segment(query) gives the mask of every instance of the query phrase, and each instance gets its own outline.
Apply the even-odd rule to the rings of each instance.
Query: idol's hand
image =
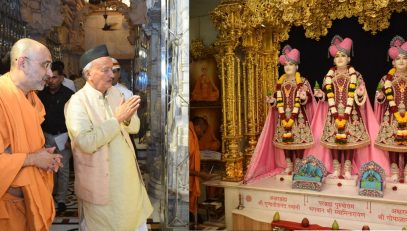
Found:
[[[364,83],[363,83],[359,85],[356,90],[356,94],[359,96],[362,96],[365,92],[365,87]]]
[[[315,97],[322,98],[323,96],[323,91],[320,89],[314,89],[314,95]]]
[[[379,93],[378,91],[376,95],[378,100],[382,101],[384,98],[384,93],[381,91],[379,91]]]
[[[266,102],[270,104],[275,104],[273,103],[277,100],[273,97],[271,96],[266,96]]]
[[[305,101],[307,99],[307,95],[305,90],[301,88],[299,91],[299,98],[303,101]]]

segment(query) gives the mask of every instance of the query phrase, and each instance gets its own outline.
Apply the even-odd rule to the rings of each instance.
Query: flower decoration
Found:
[[[300,91],[297,90],[295,94],[294,105],[293,110],[289,118],[288,116],[287,118],[286,113],[285,104],[283,99],[282,86],[286,78],[285,74],[278,79],[277,84],[277,89],[276,93],[277,95],[276,104],[281,121],[281,125],[284,127],[285,131],[286,132],[282,134],[282,139],[284,143],[292,143],[294,140],[294,136],[291,131],[294,124],[296,118],[297,118],[301,105],[300,95]],[[300,72],[296,72],[295,77],[296,84],[300,86],[303,84],[301,78]]]
[[[355,92],[357,84],[357,79],[356,72],[354,68],[348,65],[348,70],[350,77],[350,81],[348,85],[348,95],[347,102],[344,114],[339,115],[335,100],[335,94],[333,88],[333,84],[332,80],[334,72],[336,71],[336,67],[331,68],[327,74],[325,78],[325,83],[324,87],[328,101],[329,108],[331,113],[335,119],[335,123],[338,130],[337,134],[335,136],[335,143],[340,144],[347,144],[347,135],[345,131],[346,126],[351,113],[354,102]]]

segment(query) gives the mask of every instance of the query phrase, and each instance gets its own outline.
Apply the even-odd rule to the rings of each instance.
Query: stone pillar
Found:
[[[162,23],[162,49],[164,46],[167,50],[165,64],[171,67],[171,73],[167,72],[167,90],[165,111],[161,113],[167,113],[165,128],[166,126],[166,144],[167,148],[165,153],[168,158],[166,164],[167,182],[166,183],[168,197],[167,199],[168,211],[166,219],[165,228],[188,228],[189,222],[189,158],[188,147],[189,143],[188,136],[189,131],[188,127],[189,101],[189,28],[189,1],[176,1],[164,7],[162,2],[162,17],[168,24]],[[163,14],[167,15],[164,18]]]
[[[163,192],[162,181],[162,172],[163,168],[162,157],[163,150],[161,130],[161,117],[163,112],[161,110],[161,56],[160,39],[161,17],[160,15],[161,11],[159,5],[148,10],[148,15],[150,19],[150,23],[146,25],[145,30],[150,38],[150,47],[148,56],[148,60],[147,73],[149,77],[150,84],[149,89],[150,87],[149,95],[147,95],[147,100],[150,118],[150,123],[151,141],[149,145],[147,159],[147,170],[149,173],[149,180],[148,185],[146,185],[150,199],[155,209],[153,213],[153,218],[154,222],[160,221],[160,213],[162,212],[156,209],[160,207]]]

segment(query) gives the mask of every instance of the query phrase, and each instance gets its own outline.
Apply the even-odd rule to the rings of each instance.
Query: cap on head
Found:
[[[110,56],[109,55],[106,45],[101,45],[94,48],[87,50],[80,58],[80,69],[82,69],[89,63],[94,60],[98,58]]]
[[[279,61],[281,65],[286,65],[287,62],[289,62],[293,63],[297,65],[300,63],[300,53],[298,49],[291,49],[293,48],[289,45],[286,45],[282,50],[282,54],[279,58]]]
[[[353,41],[349,38],[347,38],[343,39],[341,36],[337,35],[335,35],[332,40],[331,42],[331,46],[329,48],[329,52],[332,57],[335,57],[336,53],[340,51],[341,52],[345,53],[348,56],[350,56],[352,48]]]
[[[118,69],[120,68],[120,64],[119,63],[115,58],[111,58],[113,63],[113,67],[112,68],[113,70]]]
[[[388,51],[390,58],[394,60],[400,54],[407,55],[407,42],[405,42],[404,38],[403,38],[400,36],[396,36],[391,40],[390,45],[390,47]]]

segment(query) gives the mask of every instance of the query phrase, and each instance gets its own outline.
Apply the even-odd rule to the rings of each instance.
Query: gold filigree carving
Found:
[[[407,0],[270,0],[221,0],[220,4],[210,13],[215,26],[219,31],[214,50],[222,86],[222,109],[223,113],[222,136],[224,151],[222,158],[226,161],[226,167],[225,180],[236,181],[243,178],[243,155],[241,150],[245,151],[245,161],[249,158],[256,144],[257,137],[263,126],[269,107],[265,102],[265,95],[273,93],[276,80],[278,76],[278,57],[281,42],[287,40],[292,26],[302,26],[305,30],[305,37],[317,40],[327,34],[332,25],[333,20],[347,18],[356,17],[364,30],[374,34],[388,27],[391,13],[407,11]],[[244,135],[248,145],[243,148],[242,135]],[[244,113],[244,122],[240,117]],[[239,54],[235,51],[238,46]],[[244,62],[239,62],[241,57]]]

